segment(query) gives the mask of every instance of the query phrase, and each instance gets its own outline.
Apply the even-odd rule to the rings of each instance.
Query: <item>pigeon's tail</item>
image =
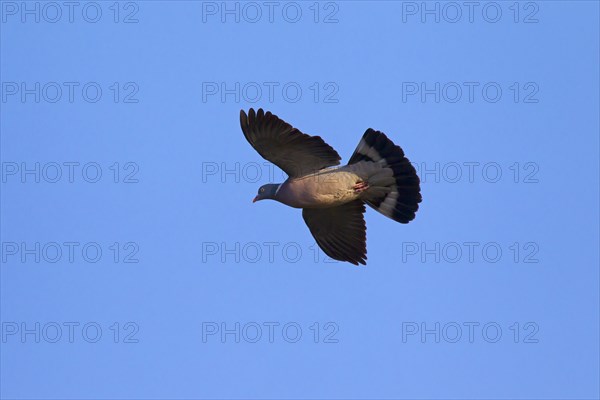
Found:
[[[403,150],[392,142],[386,135],[381,132],[368,129],[363,136],[351,158],[348,164],[354,164],[363,161],[375,163],[381,165],[367,179],[368,188],[361,197],[367,204],[384,215],[401,223],[407,223],[414,219],[422,198],[420,191],[420,181],[415,169],[404,155]]]

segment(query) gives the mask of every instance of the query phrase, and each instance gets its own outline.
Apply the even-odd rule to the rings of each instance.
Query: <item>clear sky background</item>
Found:
[[[599,4],[593,1],[481,2],[477,4],[391,1],[232,3],[188,1],[82,2],[72,7],[59,3],[1,1],[1,111],[1,398],[533,398],[590,399],[599,397],[599,55]],[[264,107],[309,134],[321,135],[347,161],[367,127],[383,131],[402,148],[421,173],[423,202],[414,222],[404,226],[367,209],[368,264],[365,268],[328,260],[317,250],[299,211],[274,202],[250,203],[260,185],[284,180],[281,171],[268,165],[246,142],[239,127],[239,109]]]

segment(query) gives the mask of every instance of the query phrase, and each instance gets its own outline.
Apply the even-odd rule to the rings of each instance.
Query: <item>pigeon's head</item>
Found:
[[[275,196],[280,185],[278,184],[268,184],[264,185],[259,188],[257,196],[253,199],[253,203],[260,200],[269,199],[275,199]]]

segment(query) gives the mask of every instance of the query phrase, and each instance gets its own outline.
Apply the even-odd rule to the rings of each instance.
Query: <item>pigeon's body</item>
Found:
[[[289,206],[296,208],[324,208],[338,206],[358,199],[360,195],[353,188],[357,182],[364,180],[354,170],[353,166],[327,168],[305,176],[297,178],[290,178],[283,183],[276,195],[275,199]]]
[[[281,167],[290,177],[281,184],[268,184],[261,187],[255,200],[273,199],[292,207],[303,209],[303,218],[322,250],[332,258],[357,264],[366,264],[366,228],[363,216],[365,203],[392,219],[405,224],[413,219],[421,201],[419,179],[414,168],[405,156],[403,151],[382,133],[368,128],[347,165],[339,167],[340,158],[336,151],[319,137],[306,135],[272,114],[259,109],[256,114],[251,108],[247,116],[242,110],[240,119],[243,132],[250,144],[266,159]]]

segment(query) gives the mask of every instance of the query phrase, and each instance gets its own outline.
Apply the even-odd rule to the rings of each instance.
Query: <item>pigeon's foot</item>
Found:
[[[365,191],[370,188],[369,187],[368,183],[363,181],[358,181],[352,188],[355,193],[360,193]]]

